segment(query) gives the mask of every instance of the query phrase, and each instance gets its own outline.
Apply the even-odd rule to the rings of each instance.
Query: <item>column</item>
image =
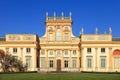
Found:
[[[81,55],[80,50],[78,50],[79,51],[76,51],[77,56],[78,55],[77,59],[78,57],[77,61],[78,65],[77,66],[79,72],[81,68],[81,57],[80,53]]]
[[[21,53],[20,60],[24,63],[25,62],[23,56],[23,48],[19,48],[21,49]]]
[[[95,57],[95,71],[98,71],[98,65],[99,67],[98,62],[98,48],[95,48],[95,54],[96,52]]]
[[[37,62],[36,56],[37,58],[36,54],[37,52],[37,48],[34,48],[34,56],[31,57],[35,57],[33,59],[34,62],[33,63],[34,65],[33,66],[34,70],[37,70],[37,64],[36,66]]]
[[[61,70],[64,69],[64,50],[62,50],[62,54],[61,65]]]
[[[84,71],[84,65],[85,67],[84,60],[84,48],[81,48],[81,70]]]
[[[56,66],[57,63],[56,62],[56,50],[53,50],[54,54],[54,68],[56,69],[57,64]]]
[[[48,72],[49,70],[49,66],[48,55],[48,50],[45,51],[46,55],[46,68]]]
[[[72,50],[70,50],[70,55],[69,62],[70,60],[69,65],[70,65],[69,67],[70,71],[69,69],[70,72],[72,68]]]
[[[112,53],[112,48],[109,48],[109,71],[112,71],[113,70],[113,66]]]

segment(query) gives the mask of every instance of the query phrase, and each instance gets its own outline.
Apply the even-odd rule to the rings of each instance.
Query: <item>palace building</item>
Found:
[[[84,71],[103,72],[120,72],[120,38],[113,38],[112,35],[112,30],[113,29],[109,28],[109,33],[99,34],[98,33],[98,29],[96,28],[95,34],[86,34],[84,33],[84,29],[82,28],[80,33],[80,37],[75,37],[72,33],[72,23],[73,23],[72,19],[72,15],[70,12],[69,16],[64,16],[64,14],[63,12],[61,16],[56,16],[56,13],[54,13],[54,16],[49,16],[47,12],[46,15],[46,22],[45,20],[46,28],[46,32],[44,36],[40,37],[35,34],[6,34],[6,37],[4,38],[0,38],[0,50],[5,52],[5,54],[10,54],[24,63],[22,64],[27,64],[28,68],[28,71],[35,71],[39,70],[42,72],[56,71],[61,72],[59,71],[77,72]]]

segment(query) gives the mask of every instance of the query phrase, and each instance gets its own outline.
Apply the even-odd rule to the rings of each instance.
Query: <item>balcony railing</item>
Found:
[[[47,17],[47,20],[71,20],[71,18],[69,17]]]

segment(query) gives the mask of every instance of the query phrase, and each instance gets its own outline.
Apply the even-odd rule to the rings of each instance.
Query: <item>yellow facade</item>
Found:
[[[80,37],[75,37],[72,33],[72,15],[70,12],[69,16],[64,16],[63,12],[62,15],[63,16],[58,17],[55,12],[54,15],[55,16],[50,17],[47,12],[46,15],[46,22],[45,20],[46,28],[46,32],[44,36],[40,37],[39,37],[35,34],[7,34],[5,38],[0,38],[0,50],[2,50],[6,52],[6,54],[11,54],[21,60],[23,63],[28,65],[28,70],[31,71],[35,71],[40,70],[41,72],[56,71],[65,71],[74,72],[85,71],[104,72],[116,72],[116,71],[120,72],[120,42],[119,38],[112,38],[112,31],[113,30],[109,29],[109,34],[98,34],[98,30],[96,28],[96,33],[94,34],[86,34],[84,33],[84,29],[82,28],[81,32]]]
[[[49,17],[47,13],[46,16],[46,32],[44,36],[42,37],[40,37],[40,44],[41,48],[40,57],[40,70],[43,71],[79,71],[79,67],[80,63],[79,59],[80,55],[78,44],[79,42],[79,38],[78,38],[74,36],[73,37],[72,30],[72,25],[71,12],[70,15],[66,17],[62,14],[62,16],[60,17],[56,16],[55,12],[53,17]],[[46,64],[43,63],[46,62]],[[74,50],[74,55],[73,53]],[[74,60],[74,64],[73,62]]]
[[[81,71],[87,71],[102,72],[120,72],[120,51],[117,51],[117,55],[115,51],[118,50],[120,50],[120,41],[116,39],[120,39],[119,38],[115,39],[116,38],[112,38],[112,34],[108,33],[110,34],[86,34],[82,33],[80,36],[80,40],[81,38],[79,45],[81,50],[80,55],[81,53],[81,59],[82,57],[81,64],[82,64]]]

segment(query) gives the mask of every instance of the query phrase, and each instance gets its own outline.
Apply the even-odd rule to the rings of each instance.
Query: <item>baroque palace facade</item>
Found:
[[[46,32],[44,36],[40,37],[39,37],[35,34],[6,34],[6,37],[4,38],[0,38],[0,50],[5,52],[5,54],[10,54],[19,59],[25,64],[27,64],[29,72],[30,71],[35,71],[40,70],[41,72],[54,71],[66,71],[73,72],[86,71],[105,72],[116,72],[116,71],[120,72],[120,38],[112,38],[112,32],[111,28],[109,28],[109,32],[107,35],[106,33],[102,34],[98,34],[98,29],[96,29],[96,33],[94,34],[86,34],[85,35],[83,27],[81,30],[80,37],[75,37],[72,33],[72,16],[70,12],[69,16],[64,16],[63,12],[61,17],[57,16],[56,15],[54,12],[54,16],[49,17],[47,12],[46,14],[46,22],[45,20],[46,28]]]

